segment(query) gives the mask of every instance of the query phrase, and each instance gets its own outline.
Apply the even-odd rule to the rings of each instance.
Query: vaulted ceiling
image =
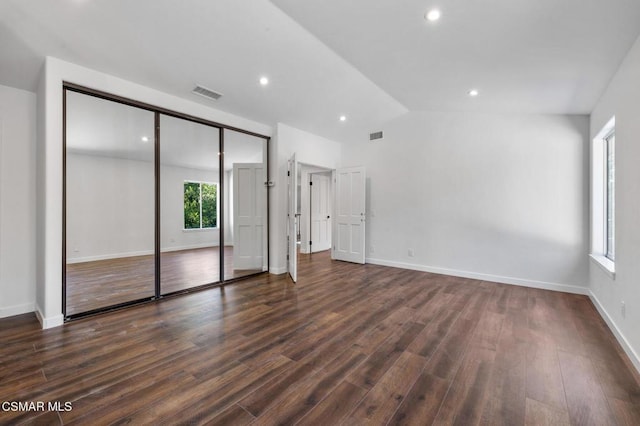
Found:
[[[29,0],[2,0],[0,8],[0,84],[35,91],[38,75],[45,56],[54,56],[270,125],[281,122],[339,141],[362,139],[391,119],[413,110],[434,110],[582,114],[589,113],[640,32],[640,1],[634,0],[449,0],[445,1],[387,0],[270,0]],[[224,94],[215,102],[190,93],[196,83]],[[425,12],[437,7],[443,16],[435,23],[424,19]],[[259,77],[268,76],[270,83],[261,87]],[[478,97],[467,96],[472,87],[479,91]],[[348,118],[343,123],[337,119],[342,114]]]

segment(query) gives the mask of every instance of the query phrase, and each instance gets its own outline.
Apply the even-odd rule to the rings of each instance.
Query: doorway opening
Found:
[[[310,254],[331,249],[332,243],[332,228],[333,186],[332,174],[333,170],[316,166],[300,164],[299,171],[299,217],[299,228],[300,236],[298,248],[300,254]]]
[[[366,172],[363,166],[333,169],[298,163],[294,152],[288,163],[287,260],[288,271],[293,282],[297,282],[298,252],[302,256],[316,252],[327,251],[321,246],[316,250],[313,243],[315,239],[331,249],[330,259],[365,264],[366,194]],[[323,204],[323,189],[319,189],[323,187],[327,201]],[[298,229],[300,233],[300,245],[297,238]],[[313,183],[317,182],[317,190],[313,189]],[[310,201],[305,201],[305,192]],[[316,201],[312,203],[312,197],[316,197]],[[324,179],[330,174],[328,182]],[[312,215],[312,208],[317,209]],[[309,214],[304,215],[305,209]],[[324,231],[326,235],[320,235]]]
[[[288,270],[293,282],[297,281],[297,268],[299,260],[314,253],[325,252],[332,248],[332,239],[333,229],[332,225],[333,191],[333,169],[326,167],[297,162],[295,153],[289,161],[288,219]],[[330,259],[330,254],[326,257]]]

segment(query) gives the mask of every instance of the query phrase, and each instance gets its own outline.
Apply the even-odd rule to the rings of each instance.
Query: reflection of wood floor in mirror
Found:
[[[140,299],[151,298],[154,294],[154,255],[146,255],[87,262],[68,264],[66,280],[67,315],[72,315]],[[161,253],[161,293],[166,294],[220,281],[219,276],[219,247],[203,248]],[[258,270],[233,270],[233,246],[225,246],[225,274],[227,280],[261,272]]]

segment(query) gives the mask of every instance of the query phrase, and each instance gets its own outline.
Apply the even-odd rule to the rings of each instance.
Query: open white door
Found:
[[[310,185],[311,213],[310,217],[311,227],[311,240],[310,252],[317,252],[327,250],[331,248],[331,216],[330,177],[326,174],[310,174]]]
[[[265,172],[263,163],[233,163],[233,195],[234,235],[233,270],[263,270],[265,260],[264,242],[264,232],[266,225],[266,213],[263,209],[265,193],[264,192]]]
[[[294,283],[297,281],[297,211],[297,163],[295,153],[294,153],[288,163],[288,202],[289,200],[287,219],[287,235],[288,247],[287,251],[288,271]]]
[[[332,255],[334,259],[364,264],[365,260],[365,192],[366,178],[365,167],[356,167],[337,169],[335,174],[336,178],[335,189],[335,232],[333,240],[334,248]]]

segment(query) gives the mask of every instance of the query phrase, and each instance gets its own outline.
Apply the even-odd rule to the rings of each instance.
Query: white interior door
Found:
[[[234,235],[233,266],[234,270],[250,270],[254,269],[263,270],[266,259],[263,247],[266,242],[264,238],[264,232],[266,228],[266,213],[262,207],[266,205],[264,197],[266,196],[264,187],[265,177],[264,165],[260,163],[233,163],[233,195]]]
[[[288,202],[289,200],[287,219],[287,235],[288,247],[287,251],[288,269],[291,278],[295,283],[297,280],[297,198],[297,169],[298,167],[295,154],[294,153],[288,163]]]
[[[310,174],[311,216],[311,252],[315,252],[327,250],[331,248],[331,223],[330,178],[327,174]]]
[[[333,242],[334,246],[333,259],[365,264],[365,193],[366,177],[365,168],[361,166],[336,170],[335,203],[335,232]]]

